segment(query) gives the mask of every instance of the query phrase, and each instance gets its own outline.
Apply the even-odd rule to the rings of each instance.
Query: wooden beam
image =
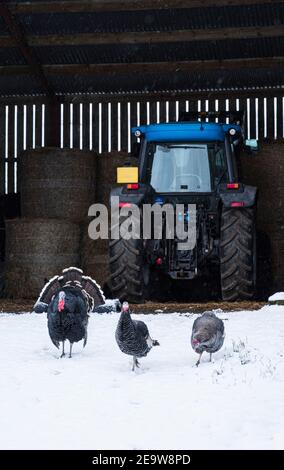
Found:
[[[91,45],[120,44],[160,43],[181,42],[204,41],[235,39],[245,39],[268,37],[279,37],[284,35],[284,30],[283,26],[265,26],[263,27],[249,27],[229,28],[207,29],[195,29],[187,30],[165,31],[103,33],[78,34],[74,35],[52,35],[26,36],[26,41],[29,46],[68,46]],[[0,39],[0,47],[12,47],[17,45],[15,39],[3,35]]]
[[[42,13],[70,12],[115,11],[149,10],[176,9],[186,9],[200,7],[211,7],[226,6],[254,4],[275,3],[274,0],[189,0],[104,0],[90,0],[72,1],[62,0],[64,1],[19,2],[11,2],[9,5],[13,13],[19,14]]]
[[[114,93],[84,93],[72,94],[68,93],[67,95],[62,94],[58,95],[58,100],[63,103],[87,103],[91,102],[96,103],[107,103],[128,102],[147,101],[152,100],[156,101],[160,100],[183,99],[207,99],[244,98],[278,97],[282,99],[284,92],[284,88],[279,87],[257,87],[241,89],[241,88],[214,90],[215,89],[205,90],[182,90],[154,91],[148,92],[142,91]],[[31,103],[36,104],[50,104],[47,98],[44,94],[30,95],[2,95],[0,97],[0,105],[11,104],[16,104],[18,105]]]
[[[85,64],[43,65],[42,67],[45,74],[67,75],[86,74],[92,75],[113,74],[150,73],[176,73],[184,71],[191,72],[218,70],[232,70],[255,69],[264,68],[268,69],[284,67],[284,57],[266,57],[264,58],[228,59],[224,60],[211,60],[203,61],[197,60],[173,62],[144,62],[122,63],[111,63]],[[30,68],[25,66],[0,66],[0,74],[5,75],[17,75],[30,73]]]
[[[106,64],[70,65],[45,65],[44,69],[47,74],[72,74],[76,73],[81,74],[124,73],[176,73],[184,71],[228,70],[245,69],[284,67],[284,57],[271,57],[269,58],[257,58],[220,60],[212,60],[204,61],[194,60],[190,61],[170,62],[122,63],[117,64],[113,63]]]

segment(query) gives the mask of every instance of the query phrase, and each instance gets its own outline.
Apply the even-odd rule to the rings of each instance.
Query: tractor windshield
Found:
[[[223,147],[218,144],[196,143],[192,144],[180,143],[148,143],[147,155],[152,163],[150,174],[150,183],[156,192],[211,192],[221,180],[225,179],[227,175],[227,169]]]

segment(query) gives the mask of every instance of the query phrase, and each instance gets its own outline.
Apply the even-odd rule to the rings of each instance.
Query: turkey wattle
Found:
[[[202,316],[196,319],[193,324],[191,339],[191,343],[193,350],[199,354],[199,358],[196,364],[197,367],[200,363],[200,359],[204,351],[210,354],[210,362],[212,357],[212,353],[216,352],[222,347],[224,340],[224,324],[222,320],[216,317],[215,313],[209,312],[204,312]]]
[[[143,357],[147,355],[153,346],[158,346],[159,342],[151,338],[147,325],[143,322],[134,320],[131,317],[128,302],[123,302],[119,321],[116,329],[115,336],[118,346],[123,353],[133,356],[133,364],[132,369],[134,372],[135,368],[140,366],[137,358]]]

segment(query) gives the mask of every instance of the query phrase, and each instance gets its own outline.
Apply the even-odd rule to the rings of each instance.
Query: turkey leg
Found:
[[[203,353],[200,353],[199,358],[196,364],[196,367],[198,367],[200,363],[201,357]]]
[[[62,353],[60,357],[61,358],[65,356],[64,347],[64,340],[62,343]]]
[[[140,365],[136,357],[134,355],[133,358],[133,362],[132,371],[135,371],[135,367],[139,368]]]

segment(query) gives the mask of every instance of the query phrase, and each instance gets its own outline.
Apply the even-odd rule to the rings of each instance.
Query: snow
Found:
[[[141,367],[135,374],[131,370],[131,358],[121,353],[114,339],[114,333],[119,314],[92,315],[90,319],[88,345],[82,350],[82,343],[75,344],[73,358],[59,359],[59,352],[52,344],[47,333],[46,314],[1,314],[0,320],[1,384],[0,389],[1,449],[247,449],[284,449],[284,306],[272,305],[259,310],[228,313],[217,311],[218,316],[224,320],[226,336],[223,348],[213,356],[213,362],[209,363],[209,355],[204,354],[199,368],[194,367],[198,357],[190,347],[190,335],[193,322],[197,315],[189,314],[138,315],[147,323],[152,336],[160,341],[161,346],[153,349],[146,358],[141,359]]]
[[[277,293],[276,293],[271,296],[270,296],[268,300],[271,301],[275,301],[273,302],[281,300],[284,301],[284,292],[279,292]]]

